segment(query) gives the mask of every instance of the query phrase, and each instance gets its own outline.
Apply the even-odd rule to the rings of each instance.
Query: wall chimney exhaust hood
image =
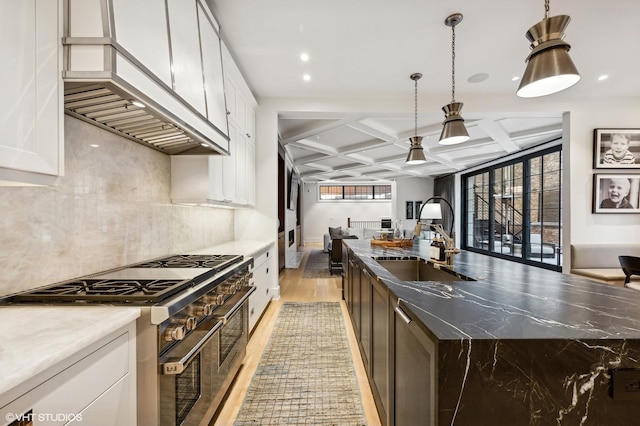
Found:
[[[69,0],[65,2],[64,72],[64,103],[65,113],[170,155],[185,154],[229,154],[229,137],[218,25],[204,1],[186,2],[178,0]]]

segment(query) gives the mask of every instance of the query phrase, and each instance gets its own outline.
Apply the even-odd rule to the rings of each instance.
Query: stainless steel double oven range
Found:
[[[208,424],[240,367],[245,354],[248,340],[248,297],[255,289],[252,276],[253,260],[234,255],[187,254],[170,256],[52,285],[13,295],[2,302],[17,303],[62,303],[75,305],[98,304],[141,306],[142,315],[137,321],[137,394],[138,425],[189,425]]]

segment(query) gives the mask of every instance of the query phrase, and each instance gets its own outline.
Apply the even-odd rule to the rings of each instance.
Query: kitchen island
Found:
[[[519,425],[625,425],[637,424],[640,414],[640,379],[637,371],[624,369],[640,369],[640,293],[633,290],[601,284],[590,280],[468,252],[456,255],[452,281],[408,281],[397,277],[377,261],[402,259],[423,261],[430,256],[418,247],[401,249],[372,247],[368,240],[344,240],[348,258],[345,280],[345,297],[382,420],[388,424],[409,424],[414,421],[435,425],[496,425],[500,424]]]

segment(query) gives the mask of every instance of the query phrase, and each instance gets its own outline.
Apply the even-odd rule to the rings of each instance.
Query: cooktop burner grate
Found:
[[[124,303],[157,303],[191,285],[192,281],[186,280],[121,280],[105,279],[101,280],[91,279],[71,281],[33,290],[29,292],[13,296],[13,301],[18,302],[96,302],[107,303],[111,302]]]
[[[220,270],[227,266],[241,261],[244,257],[236,255],[174,255],[169,257],[150,261],[130,266],[134,268],[212,268]]]

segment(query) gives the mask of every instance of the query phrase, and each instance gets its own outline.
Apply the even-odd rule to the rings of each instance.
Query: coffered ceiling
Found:
[[[427,177],[452,173],[560,137],[562,126],[562,113],[572,101],[629,96],[640,97],[640,83],[637,77],[640,61],[636,45],[640,38],[640,28],[636,21],[640,13],[640,4],[635,0],[618,0],[605,4],[591,0],[551,0],[550,15],[566,14],[572,16],[564,38],[571,46],[570,54],[582,76],[578,84],[562,92],[542,98],[522,100],[515,95],[529,50],[529,43],[523,34],[544,16],[544,1],[472,0],[443,1],[423,0],[322,0],[209,0],[221,25],[221,33],[260,104],[270,99],[295,99],[300,107],[279,110],[279,136],[304,181],[393,179],[404,176]],[[444,116],[440,108],[451,101],[451,28],[444,25],[445,18],[456,11],[465,16],[456,29],[456,100],[465,104],[462,112],[471,140],[460,145],[442,146],[437,144]],[[409,145],[408,138],[414,134],[414,84],[408,77],[416,71],[425,75],[418,83],[418,135],[422,136],[428,163],[418,166],[405,166]],[[357,108],[326,107],[332,103],[361,106]],[[501,109],[491,103],[496,97],[502,99]],[[300,59],[302,52],[309,55],[307,62]]]

